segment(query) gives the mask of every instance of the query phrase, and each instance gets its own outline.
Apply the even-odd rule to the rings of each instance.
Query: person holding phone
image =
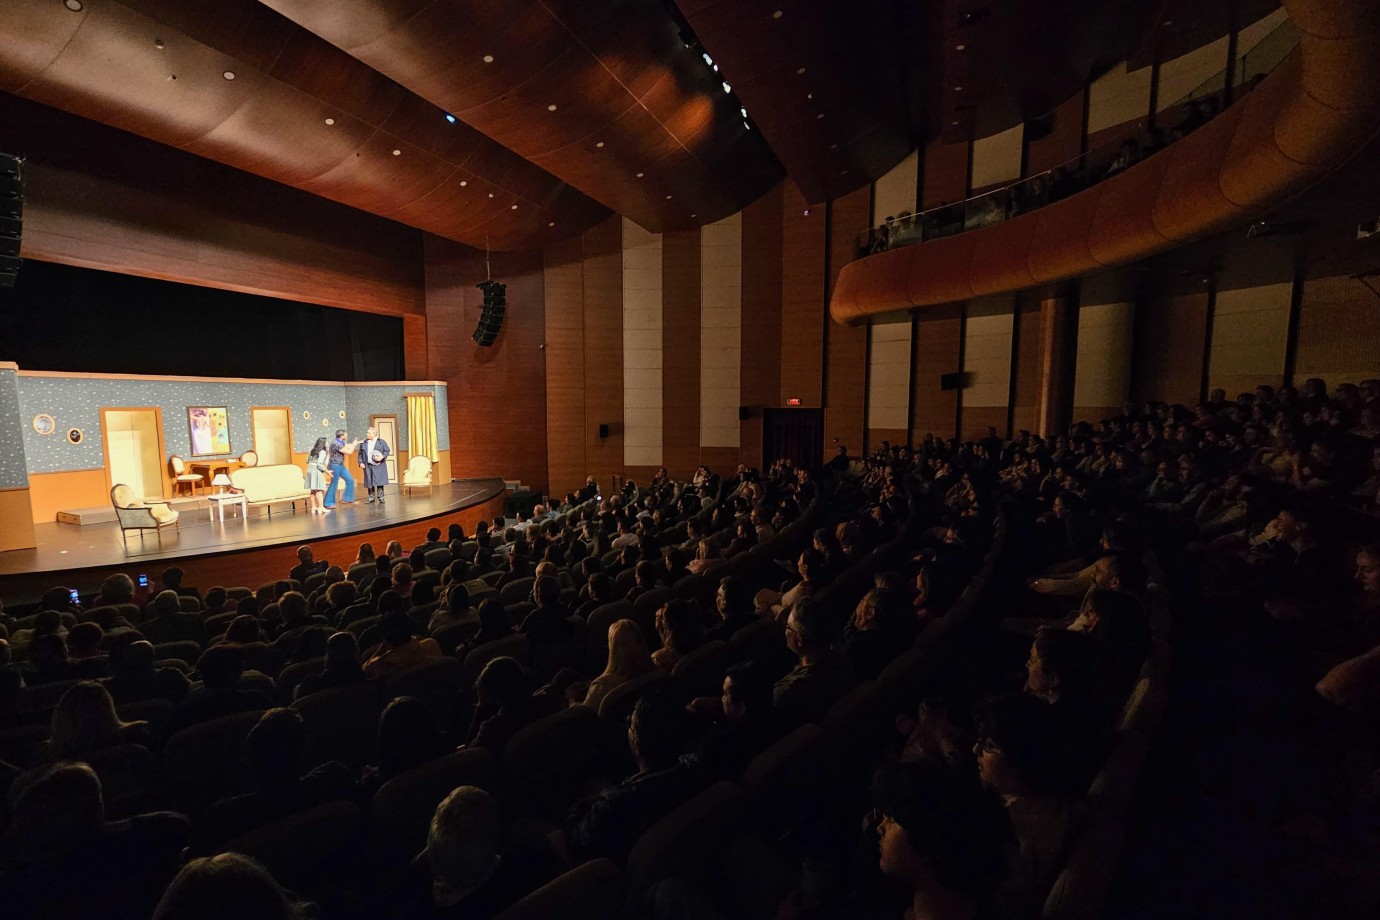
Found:
[[[378,436],[377,428],[369,427],[363,442],[359,443],[358,454],[358,461],[364,472],[363,477],[369,496],[366,502],[384,504],[384,488],[388,482],[388,474],[386,460],[390,453],[389,444]]]
[[[345,455],[356,451],[359,441],[345,442],[346,430],[340,429],[335,432],[335,436],[329,445],[327,470],[334,476],[325,492],[323,509],[331,509],[335,505],[339,482],[343,480],[345,484],[345,493],[342,499],[342,504],[352,504],[354,500],[355,480],[345,462]]]

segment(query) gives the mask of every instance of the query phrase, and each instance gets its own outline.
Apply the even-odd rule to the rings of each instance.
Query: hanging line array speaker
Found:
[[[22,232],[23,200],[22,159],[11,155],[0,153],[0,286],[10,287],[14,285],[22,261],[19,257]]]
[[[492,280],[487,280],[476,285],[483,293],[483,305],[481,317],[472,337],[476,343],[483,347],[492,346],[500,333],[506,309],[506,285]]]

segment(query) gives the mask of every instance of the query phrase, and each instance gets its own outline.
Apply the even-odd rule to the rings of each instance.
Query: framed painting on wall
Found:
[[[231,453],[226,407],[188,407],[188,413],[192,457],[223,455]]]

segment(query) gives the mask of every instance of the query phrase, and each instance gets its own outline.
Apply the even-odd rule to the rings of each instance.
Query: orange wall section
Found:
[[[831,324],[826,331],[826,349],[824,430],[826,455],[839,445],[863,445],[867,394],[868,331],[866,326],[846,327]],[[856,237],[868,227],[872,188],[866,186],[830,203],[829,239],[829,282],[832,286],[843,266],[858,257]]]

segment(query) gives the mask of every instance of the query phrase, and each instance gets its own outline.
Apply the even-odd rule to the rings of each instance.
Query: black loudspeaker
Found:
[[[950,391],[959,389],[961,385],[961,372],[950,373],[942,374],[940,380],[940,388],[944,391]]]
[[[23,204],[22,159],[6,154],[0,154],[0,286],[10,287],[14,285],[22,260],[18,258],[21,244]]]
[[[483,293],[483,308],[481,318],[471,338],[482,347],[492,346],[499,335],[506,310],[506,285],[492,280],[487,280],[476,285]]]
[[[740,406],[738,410],[738,419],[742,421],[750,420],[751,416],[750,408],[747,406]]]
[[[608,439],[610,431],[608,423],[601,423],[598,427],[598,437],[601,439]]]

